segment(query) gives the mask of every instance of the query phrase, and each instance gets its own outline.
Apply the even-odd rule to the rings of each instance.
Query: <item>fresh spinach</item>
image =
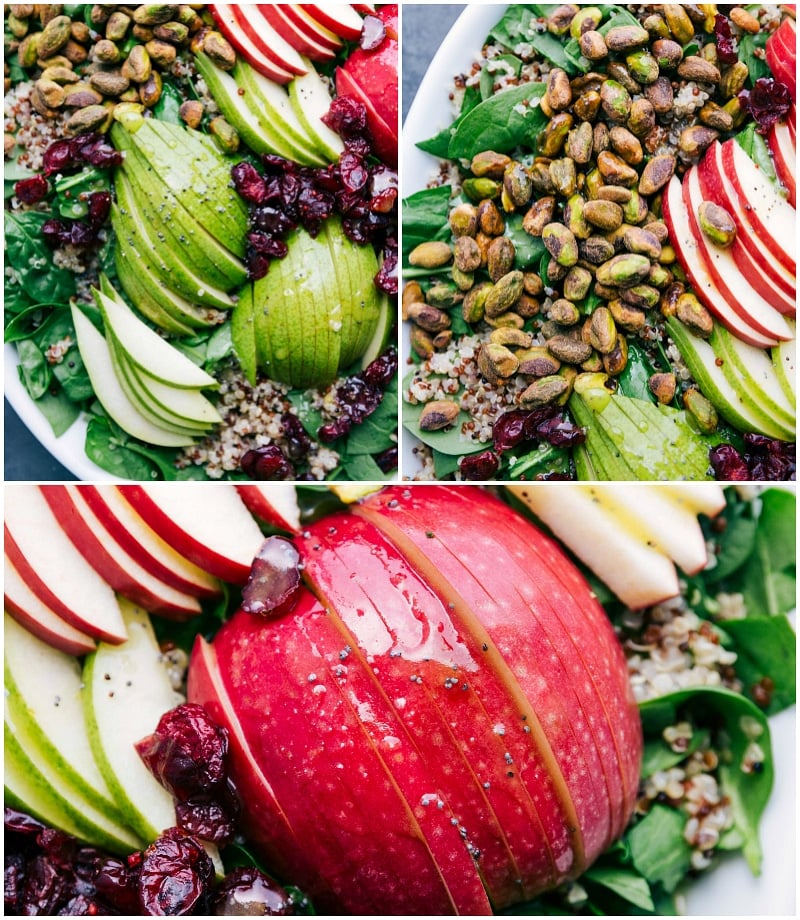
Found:
[[[752,34],[747,33],[741,36],[738,41],[738,59],[747,65],[748,69],[747,86],[752,87],[757,79],[770,76],[771,72],[764,56],[764,50],[766,46],[766,42],[770,34],[768,30],[762,29],[758,33]]]
[[[582,883],[588,883],[587,888],[593,884],[607,889],[627,903],[643,911],[654,912],[655,906],[649,886],[646,879],[623,868],[609,867],[598,865],[589,869],[582,877]]]
[[[649,386],[649,380],[655,370],[644,348],[634,340],[628,340],[628,360],[623,371],[617,378],[619,385],[620,392],[626,396],[637,399],[651,402],[655,401]]]
[[[641,777],[646,778],[659,771],[667,770],[677,765],[697,750],[701,749],[710,740],[710,731],[698,729],[694,731],[687,747],[684,751],[675,751],[660,735],[656,737],[647,739],[645,741],[641,771]]]
[[[544,83],[523,83],[497,93],[477,105],[458,122],[451,138],[447,155],[449,159],[471,159],[477,154],[486,150],[492,150],[502,153],[510,152],[519,146],[525,145],[532,149],[537,135],[544,127],[548,120],[538,103],[547,88]]]
[[[500,21],[489,33],[489,39],[499,43],[513,51],[517,50],[523,45],[529,45],[540,55],[554,66],[562,68],[571,76],[576,75],[581,69],[579,65],[580,51],[576,56],[574,50],[559,37],[539,28],[540,13],[543,9],[517,5],[511,5]]]
[[[28,338],[17,343],[18,365],[18,371],[20,379],[29,394],[34,401],[43,396],[48,390],[52,377],[51,369],[41,348],[33,341]]]
[[[767,677],[773,685],[769,704],[764,708],[767,714],[772,715],[796,703],[796,635],[787,617],[781,614],[769,617],[761,616],[727,621],[722,624],[722,629],[732,640],[737,654],[736,673],[746,692]]]
[[[514,263],[516,269],[527,270],[539,262],[545,250],[544,244],[540,236],[535,237],[523,230],[523,214],[513,213],[506,216],[505,220],[506,228],[506,234],[514,244],[515,258]]]
[[[655,804],[643,819],[634,825],[627,835],[633,866],[652,884],[659,883],[667,893],[672,893],[685,877],[690,867],[691,851],[683,836],[687,816],[677,809]]]
[[[522,60],[514,55],[506,54],[500,54],[485,63],[481,70],[479,85],[482,101],[488,99],[495,92],[495,85],[499,77],[506,76],[517,79],[522,68]]]
[[[349,459],[363,455],[376,455],[396,445],[398,398],[398,385],[396,376],[385,391],[383,399],[375,411],[351,432],[346,441],[346,454]],[[356,479],[360,477],[350,477]]]
[[[422,190],[411,195],[402,201],[403,226],[402,230],[403,264],[408,266],[408,254],[420,243],[430,240],[447,240],[450,235],[448,220],[452,190],[451,186],[445,185]]]
[[[56,438],[64,434],[80,416],[81,410],[80,405],[71,400],[62,389],[47,390],[39,399],[35,400],[35,404],[49,423]]]
[[[764,138],[756,129],[756,125],[752,122],[735,136],[735,140],[757,165],[764,175],[773,181],[777,181],[774,165],[767,143]]]
[[[50,217],[49,213],[38,211],[27,211],[15,212],[6,210],[5,216],[6,257],[8,265],[13,269],[15,280],[35,303],[66,303],[76,292],[75,275],[67,269],[56,266],[42,236],[42,226]]]
[[[86,217],[89,207],[88,198],[92,193],[100,191],[108,191],[110,187],[110,171],[91,167],[85,167],[78,172],[64,177],[56,181],[54,185],[55,196],[53,202],[54,209],[63,217],[77,220]]]
[[[447,158],[451,138],[458,124],[482,99],[480,88],[474,85],[469,85],[464,90],[459,116],[449,125],[427,140],[417,142],[416,146],[423,151],[441,159]]]

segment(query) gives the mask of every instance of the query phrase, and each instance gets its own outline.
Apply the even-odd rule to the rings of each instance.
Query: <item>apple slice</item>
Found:
[[[5,517],[6,551],[10,560],[31,591],[64,620],[88,635],[114,643],[121,643],[128,637],[114,592],[89,564],[63,531],[39,488],[35,485],[18,483],[5,489]]]
[[[741,201],[722,163],[722,145],[716,140],[697,166],[703,198],[713,201],[726,209],[736,224],[737,232],[730,250],[742,264],[742,271],[746,272],[750,280],[755,284],[759,277],[769,281],[786,297],[796,300],[796,276],[775,259],[768,241],[762,238],[752,224],[746,202]]]
[[[272,60],[275,65],[297,76],[303,76],[306,71],[306,63],[295,49],[274,30],[259,12],[256,4],[231,4],[227,5],[233,14],[236,25],[244,34],[253,47],[257,49],[264,58]]]
[[[90,565],[116,592],[153,613],[177,620],[185,620],[201,613],[201,607],[197,599],[165,583],[146,570],[111,537],[85,500],[79,487],[75,485],[40,485],[40,489],[62,529]]]
[[[321,121],[322,117],[328,113],[332,100],[327,87],[309,60],[308,62],[307,73],[293,80],[288,87],[289,99],[294,112],[306,132],[314,141],[316,147],[334,163],[345,149],[342,138]]]
[[[147,612],[122,598],[120,603],[130,638],[124,645],[117,647],[102,642],[84,664],[83,679],[86,686],[85,717],[92,751],[107,784],[130,826],[146,841],[152,841],[165,829],[176,824],[172,797],[147,769],[134,747],[135,743],[153,732],[161,716],[184,700],[173,688]]]
[[[768,143],[778,177],[781,183],[787,191],[787,201],[792,207],[796,207],[796,152],[795,145],[786,122],[780,122],[773,125],[767,137]]]
[[[70,625],[33,593],[9,559],[6,551],[4,566],[4,596],[5,610],[16,622],[42,641],[67,654],[82,655],[94,650],[96,644],[93,638]]]
[[[795,21],[787,16],[782,21],[779,26],[766,42],[766,60],[774,76],[788,87],[793,101],[796,101],[796,48],[797,42]]]
[[[297,28],[314,35],[316,41],[321,45],[334,52],[334,55],[338,54],[342,47],[343,43],[340,37],[325,27],[298,4],[282,4],[281,9],[285,16]]]
[[[79,351],[96,396],[110,417],[126,432],[149,444],[168,447],[183,447],[191,445],[194,440],[190,437],[174,433],[154,424],[146,419],[126,394],[119,381],[106,340],[75,303],[71,310]]]
[[[722,144],[722,161],[724,168],[740,198],[750,208],[748,212],[755,228],[768,240],[775,257],[791,272],[796,272],[796,258],[794,250],[794,235],[796,228],[796,215],[794,210],[780,194],[776,184],[765,175],[734,139],[730,139]]]
[[[685,174],[682,185],[683,198],[690,226],[699,251],[719,292],[741,317],[754,328],[766,335],[773,335],[779,339],[789,338],[792,333],[781,314],[793,310],[794,300],[783,298],[775,288],[770,287],[771,296],[765,299],[750,283],[729,248],[720,246],[709,240],[700,227],[698,214],[703,198],[696,168],[692,168]]]
[[[341,67],[336,69],[336,86],[338,95],[352,95],[366,106],[368,123],[375,149],[381,159],[391,166],[396,167],[398,160],[398,132],[396,118],[394,125],[387,122],[377,110],[368,90],[361,85],[347,69]],[[393,92],[397,93],[396,83]]]
[[[279,4],[258,4],[257,8],[269,25],[300,53],[313,61],[327,61],[335,59],[337,52],[342,46],[342,42],[331,33],[328,33],[336,40],[335,44],[320,41],[321,32],[308,24],[302,17],[294,18],[288,14],[286,6]]]
[[[73,788],[76,797],[93,803],[109,817],[124,827],[125,822],[94,759],[87,735],[83,711],[84,686],[79,662],[74,656],[66,654],[41,641],[17,624],[6,613],[4,624],[5,685],[9,710],[18,725],[25,725],[25,747],[39,759],[45,759],[61,777],[65,788]]]
[[[723,487],[716,483],[660,483],[659,488],[662,494],[669,495],[674,503],[686,508],[697,514],[703,514],[709,517],[714,517],[724,510],[726,503]]]
[[[164,483],[153,483],[117,486],[121,495],[159,536],[184,556],[218,578],[240,584],[246,581],[253,560],[264,538],[261,532],[233,484],[207,484],[186,482],[178,489]]]
[[[253,41],[249,33],[242,29],[236,17],[234,4],[209,4],[208,8],[218,28],[244,59],[267,77],[278,83],[287,84],[294,78],[296,72],[273,54],[264,54],[260,46]]]
[[[728,303],[717,287],[699,248],[690,224],[689,215],[683,200],[680,179],[673,177],[664,193],[662,200],[663,217],[668,228],[671,242],[676,251],[680,263],[687,275],[695,292],[708,309],[735,334],[751,344],[761,347],[770,347],[778,342],[778,337],[765,334],[743,319],[738,311]]]
[[[111,537],[147,571],[173,588],[197,597],[213,597],[221,594],[221,586],[218,580],[180,554],[149,527],[112,485],[80,485],[81,495]]]
[[[267,483],[238,484],[237,488],[242,499],[252,514],[265,523],[288,532],[298,532],[300,528],[300,513],[295,486],[291,483],[275,482]]]
[[[320,4],[300,4],[300,7],[324,27],[345,40],[350,41],[358,41],[361,35],[363,24],[362,18],[351,5],[338,3],[324,5]]]

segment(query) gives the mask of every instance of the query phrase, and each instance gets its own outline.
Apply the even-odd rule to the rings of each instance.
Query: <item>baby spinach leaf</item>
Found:
[[[445,454],[433,448],[432,453],[434,465],[434,470],[436,478],[440,480],[456,472],[459,468],[459,456],[451,454]]]
[[[382,471],[370,454],[360,454],[354,456],[348,457],[344,463],[345,478],[354,481],[382,481],[393,479],[395,475],[393,471],[387,474]]]
[[[8,263],[13,269],[20,285],[34,302],[58,302],[65,303],[76,293],[75,275],[67,269],[57,267],[53,262],[51,252],[43,241],[41,230],[44,223],[49,217],[49,213],[37,211],[14,212],[5,211],[6,256]]]
[[[719,546],[716,565],[703,572],[702,578],[708,585],[717,585],[739,570],[752,555],[755,544],[758,523],[753,511],[753,503],[736,500],[735,493],[729,492],[727,506],[724,512],[725,526],[720,533],[708,534]]]
[[[697,724],[709,726],[716,731],[716,745],[720,752],[720,779],[723,791],[730,799],[736,825],[744,837],[743,853],[754,875],[759,871],[762,855],[758,832],[759,823],[773,784],[774,774],[769,729],[764,713],[742,695],[723,688],[706,686],[677,691],[642,703],[639,707],[645,733],[658,732],[690,713]],[[755,741],[763,753],[760,768],[744,770],[746,756]]]
[[[34,403],[49,423],[56,438],[64,434],[80,416],[81,408],[79,404],[71,400],[62,389],[58,389],[54,392],[48,390]]]
[[[753,555],[744,572],[743,591],[749,617],[757,614],[772,615],[789,612],[796,604],[796,499],[793,493],[779,489],[768,489],[761,497],[761,508]]]
[[[17,343],[17,352],[19,361],[18,370],[20,379],[32,399],[37,400],[48,390],[52,376],[51,368],[46,359],[44,354],[37,344],[28,338]]]
[[[480,91],[482,100],[489,98],[493,93],[496,82],[504,76],[509,76],[515,79],[519,76],[522,66],[521,58],[508,54],[500,54],[485,63],[481,70],[480,81]]]
[[[736,141],[761,170],[764,175],[773,181],[777,181],[774,165],[767,143],[764,138],[756,129],[755,123],[751,123],[734,137]]]
[[[88,213],[88,195],[98,191],[110,189],[110,176],[109,171],[86,166],[78,172],[64,177],[55,182],[54,186],[55,192],[54,206],[60,215],[69,219],[83,219]]]
[[[759,33],[742,35],[738,41],[738,59],[748,65],[748,71],[747,86],[752,87],[757,79],[770,76],[771,72],[764,56],[764,51],[770,32],[763,28]]]
[[[448,219],[452,190],[450,186],[445,185],[419,191],[404,199],[402,203],[403,225],[402,229],[403,263],[408,265],[408,254],[420,243],[435,239],[448,239],[450,234]]]
[[[608,889],[625,901],[644,911],[654,912],[655,907],[649,887],[644,877],[625,869],[611,868],[595,866],[588,870],[582,877],[583,881],[593,883]]]
[[[626,396],[650,402],[655,402],[649,386],[649,379],[655,371],[644,349],[633,340],[628,341],[628,361],[622,373],[617,377],[621,393]]]
[[[733,641],[737,655],[736,672],[744,686],[745,692],[765,678],[772,680],[774,687],[769,705],[765,710],[768,715],[772,715],[796,703],[796,635],[787,617],[781,614],[769,617],[754,617],[738,620],[730,620],[723,623],[722,628]]]
[[[678,764],[695,751],[699,749],[708,741],[710,734],[708,730],[696,729],[685,751],[674,751],[670,745],[665,742],[661,736],[650,738],[645,741],[641,771],[641,775],[644,779],[659,771],[666,770]]]
[[[533,148],[536,136],[547,122],[547,118],[538,103],[546,88],[545,83],[524,83],[499,92],[477,105],[459,121],[451,138],[447,154],[450,159],[471,159],[479,152],[489,150],[506,153],[523,144]]]
[[[382,401],[375,411],[353,430],[347,439],[346,448],[347,458],[359,455],[372,455],[380,453],[396,445],[398,385],[396,376],[385,393]]]
[[[671,893],[685,877],[690,867],[691,849],[683,837],[686,815],[679,810],[656,804],[651,809],[646,816],[633,827],[627,835],[633,865],[650,883],[663,885],[664,890]]]
[[[535,237],[523,230],[523,215],[518,213],[506,215],[506,234],[513,242],[515,249],[515,268],[522,270],[529,269],[540,260],[542,255],[546,251],[541,237]]]
[[[451,138],[460,120],[473,108],[482,101],[480,87],[473,85],[469,85],[465,89],[459,114],[453,123],[444,128],[428,140],[417,142],[416,146],[425,152],[442,159],[447,158]]]

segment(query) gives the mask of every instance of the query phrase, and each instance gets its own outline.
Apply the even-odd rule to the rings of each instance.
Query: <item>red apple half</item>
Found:
[[[783,19],[780,25],[766,42],[766,60],[776,79],[788,86],[792,100],[796,102],[796,70],[797,66],[796,55],[797,38],[796,33],[796,24],[792,18],[787,17]]]
[[[787,202],[796,209],[796,147],[787,122],[778,122],[772,126],[767,137],[768,143],[778,177],[787,192]]]
[[[189,698],[207,705],[237,739],[232,779],[257,816],[246,828],[261,854],[303,887],[322,886],[321,909],[341,913],[488,913],[482,882],[498,911],[581,873],[627,823],[636,797],[642,733],[622,653],[611,627],[585,581],[557,545],[506,505],[477,488],[406,490],[398,486],[310,527],[298,539],[307,589],[292,614],[266,621],[240,611],[218,633],[211,648],[198,641],[190,670]],[[306,845],[295,860],[298,839]]]

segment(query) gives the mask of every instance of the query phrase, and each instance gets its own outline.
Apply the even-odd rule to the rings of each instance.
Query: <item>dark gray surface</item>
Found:
[[[402,115],[404,119],[430,62],[453,23],[464,8],[464,4],[403,4],[401,8],[402,26]],[[48,453],[30,433],[7,402],[5,402],[4,427],[4,479],[11,480],[50,481],[75,478]]]
[[[453,23],[464,9],[464,4],[403,4],[401,9],[402,21],[402,113],[404,119],[430,62]]]

